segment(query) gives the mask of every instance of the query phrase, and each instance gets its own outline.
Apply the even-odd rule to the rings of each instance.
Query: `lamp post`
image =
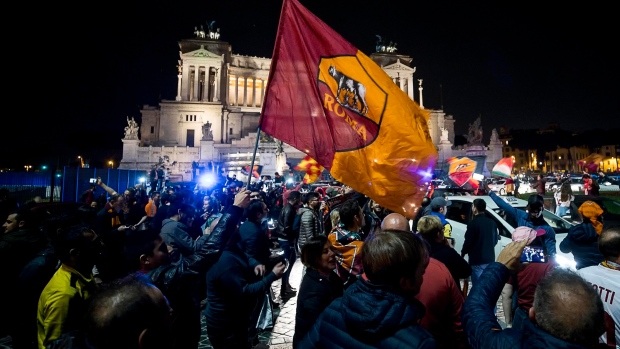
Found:
[[[84,161],[82,157],[80,156],[78,156],[78,158],[80,162],[80,167],[83,168],[84,166]]]
[[[29,168],[30,169],[33,167],[30,165],[25,165],[24,167],[26,170],[26,172],[29,172]]]
[[[114,168],[113,167],[114,162],[110,160],[109,162],[108,160],[108,164],[110,168]]]

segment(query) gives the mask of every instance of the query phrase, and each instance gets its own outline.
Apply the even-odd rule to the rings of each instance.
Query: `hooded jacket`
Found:
[[[566,237],[560,244],[560,250],[564,253],[572,253],[576,263],[576,268],[580,269],[585,267],[597,265],[603,261],[603,257],[598,248],[598,240],[599,236],[591,223],[585,222],[571,227]]]
[[[338,298],[327,307],[307,334],[299,344],[298,348],[436,348],[436,343],[431,334],[421,327],[419,323],[425,312],[424,306],[416,298],[406,298],[395,290],[389,287],[375,285],[362,279],[360,279],[347,289],[342,298]]]

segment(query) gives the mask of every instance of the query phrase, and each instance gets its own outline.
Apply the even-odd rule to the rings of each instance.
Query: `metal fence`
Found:
[[[0,172],[0,187],[8,190],[10,196],[14,198],[21,204],[28,202],[38,196],[42,201],[69,202],[77,202],[82,194],[89,188],[91,179],[101,178],[104,183],[116,191],[121,193],[126,189],[140,183],[142,178],[148,177],[146,171],[134,170],[83,168],[75,167],[65,167],[60,171],[22,172]],[[98,189],[99,195],[105,191]]]

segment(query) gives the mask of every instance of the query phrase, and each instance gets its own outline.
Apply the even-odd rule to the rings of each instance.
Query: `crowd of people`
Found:
[[[75,211],[56,214],[3,199],[0,212],[6,219],[0,239],[0,261],[8,270],[0,291],[5,301],[0,307],[0,336],[11,335],[13,348],[198,348],[202,317],[213,348],[261,348],[257,335],[263,328],[265,306],[276,307],[297,295],[293,348],[586,348],[618,346],[620,335],[620,308],[616,293],[620,288],[620,228],[600,225],[597,207],[582,207],[579,212],[587,219],[566,238],[559,248],[574,253],[578,271],[559,268],[555,262],[555,233],[542,217],[543,201],[533,194],[525,211],[513,208],[492,192],[489,196],[518,223],[510,244],[496,257],[494,250],[499,238],[497,225],[487,217],[485,200],[474,200],[473,218],[468,225],[461,252],[456,250],[450,224],[444,217],[452,202],[442,197],[424,200],[417,216],[411,220],[346,187],[308,188],[281,180],[268,186],[260,182],[247,188],[238,185],[210,190],[137,186],[118,193],[98,179]],[[547,258],[541,263],[521,263],[524,248],[540,249]],[[290,282],[291,267],[297,260],[304,265],[302,281],[297,290]],[[501,298],[507,325],[501,327],[496,316],[496,304]],[[279,297],[275,296],[271,286],[281,278]]]

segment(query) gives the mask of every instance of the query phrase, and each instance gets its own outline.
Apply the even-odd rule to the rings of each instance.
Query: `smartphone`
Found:
[[[544,263],[547,261],[547,257],[545,256],[544,251],[542,247],[534,246],[526,246],[524,249],[519,262],[538,263]]]
[[[89,183],[96,184],[97,182],[97,178],[90,178]]]

